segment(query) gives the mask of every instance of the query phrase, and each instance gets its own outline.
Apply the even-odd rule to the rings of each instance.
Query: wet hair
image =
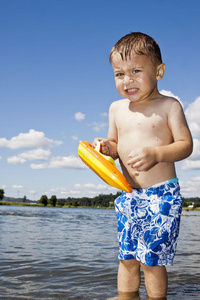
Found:
[[[152,61],[154,63],[158,64],[158,65],[162,63],[162,58],[160,49],[157,43],[154,39],[147,35],[143,33],[137,32],[130,32],[132,33],[128,34],[120,39],[115,45],[112,49],[111,54],[110,52],[109,59],[109,60],[112,65],[112,62],[113,54],[117,52],[121,55],[122,60],[126,60],[131,58],[132,51],[139,55],[145,55],[149,57]]]

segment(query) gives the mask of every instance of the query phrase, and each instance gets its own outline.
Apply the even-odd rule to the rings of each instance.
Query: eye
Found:
[[[124,73],[119,73],[121,72],[115,74],[116,77],[120,77],[124,76]]]
[[[134,69],[132,73],[135,74],[139,73],[141,71],[136,69],[135,71]]]

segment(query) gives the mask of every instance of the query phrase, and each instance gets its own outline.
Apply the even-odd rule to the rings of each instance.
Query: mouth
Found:
[[[132,89],[126,89],[125,92],[127,95],[132,95],[136,93],[137,93],[138,89],[134,88],[130,88]]]

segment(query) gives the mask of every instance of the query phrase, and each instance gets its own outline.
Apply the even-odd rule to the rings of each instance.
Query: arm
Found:
[[[117,147],[117,129],[115,123],[114,115],[115,115],[116,104],[114,103],[112,103],[109,110],[109,126],[107,139],[103,138],[96,138],[93,142],[92,146],[95,147],[96,147],[96,142],[98,139],[101,143],[101,149],[102,154],[110,156],[114,159],[116,159],[118,158]]]
[[[118,140],[118,136],[117,129],[115,121],[115,113],[118,105],[116,104],[119,102],[113,102],[110,107],[109,112],[109,127],[108,131],[107,140],[109,141],[110,147],[110,154],[109,154],[113,159],[117,159],[118,157],[117,146]]]
[[[169,112],[168,119],[168,123],[169,127],[171,130],[173,138],[173,143],[169,145],[165,146],[161,146],[160,153],[157,154],[158,158],[158,161],[173,162],[179,161],[184,159],[191,155],[193,148],[193,142],[191,134],[189,129],[187,123],[181,104],[177,101],[174,101]]]
[[[168,125],[171,131],[173,140],[172,144],[162,146],[154,147],[149,147],[141,148],[131,152],[129,156],[130,160],[128,161],[128,165],[130,165],[138,171],[145,171],[149,169],[159,162],[168,162],[170,163],[182,160],[189,156],[192,152],[193,146],[192,138],[180,103],[178,101],[170,102],[170,106],[168,110]]]

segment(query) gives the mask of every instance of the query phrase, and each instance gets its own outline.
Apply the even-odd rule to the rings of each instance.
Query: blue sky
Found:
[[[139,31],[149,34],[159,43],[166,66],[166,74],[159,84],[159,90],[177,97],[183,105],[194,139],[194,152],[191,157],[177,164],[177,170],[181,185],[183,197],[200,196],[200,91],[199,87],[200,81],[199,65],[200,41],[199,37],[200,21],[199,15],[200,7],[199,0],[186,1],[172,0],[165,1],[103,0],[0,0],[0,7],[0,88],[1,110],[0,145],[0,188],[4,189],[6,196],[21,197],[25,195],[30,199],[37,200],[45,193],[49,197],[55,194],[58,198],[92,196],[102,193],[117,193],[116,189],[108,186],[81,162],[77,155],[78,140],[87,140],[91,143],[96,136],[106,137],[108,128],[108,110],[111,102],[121,98],[115,89],[113,71],[107,59],[112,47],[122,36],[133,31]]]

